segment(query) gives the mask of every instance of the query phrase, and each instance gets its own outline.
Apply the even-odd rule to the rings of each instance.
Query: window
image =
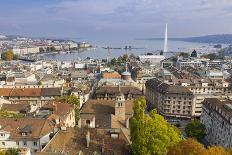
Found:
[[[19,145],[19,142],[17,140],[16,145]]]
[[[35,140],[34,142],[34,146],[37,146],[37,142]]]
[[[86,125],[90,125],[90,120],[86,120]]]
[[[23,143],[24,146],[27,146],[27,142],[25,140]]]
[[[6,135],[3,133],[0,134],[2,138],[3,137]]]
[[[2,145],[5,146],[5,142],[2,142]]]

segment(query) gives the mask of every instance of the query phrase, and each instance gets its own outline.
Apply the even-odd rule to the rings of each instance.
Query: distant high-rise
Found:
[[[168,27],[166,23],[165,35],[164,44],[164,48],[163,52],[166,53],[164,52],[168,52],[168,42],[167,44],[168,40],[168,29],[167,31]]]

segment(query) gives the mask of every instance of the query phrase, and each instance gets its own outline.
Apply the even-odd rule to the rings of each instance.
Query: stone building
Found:
[[[138,98],[143,95],[143,90],[140,89],[136,87],[132,86],[102,86],[97,88],[95,93],[96,99],[105,100],[116,100],[116,97],[121,94],[123,94],[125,98],[125,100],[134,100]]]
[[[204,100],[203,105],[203,109],[201,118],[201,122],[205,125],[207,134],[206,138],[211,145],[219,145],[228,148],[232,146],[232,101],[230,100],[221,100],[213,98],[208,98]]]

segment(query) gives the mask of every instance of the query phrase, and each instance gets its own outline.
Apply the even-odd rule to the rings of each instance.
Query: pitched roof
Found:
[[[99,100],[91,99],[89,100],[85,103],[81,109],[81,114],[114,114],[114,109],[116,101],[114,100]],[[133,112],[133,101],[129,100],[126,100],[125,103],[126,109],[125,107],[126,111],[126,114],[132,114]]]
[[[121,77],[121,75],[117,72],[104,72],[102,75],[103,78],[106,79],[120,79]]]
[[[3,104],[1,108],[1,110],[4,110],[18,112],[25,111],[29,111],[30,107],[30,104],[29,103],[25,103],[19,104],[21,103],[17,104]]]
[[[28,118],[22,118],[17,120],[10,118],[0,118],[1,131],[2,130],[10,133],[10,139],[36,139],[44,136],[53,131],[54,125],[54,124],[46,119]],[[26,136],[22,136],[22,132],[27,132],[28,130],[29,132]]]
[[[61,94],[61,88],[0,88],[0,96],[8,97],[12,96],[10,97],[32,97],[49,96],[60,96]]]

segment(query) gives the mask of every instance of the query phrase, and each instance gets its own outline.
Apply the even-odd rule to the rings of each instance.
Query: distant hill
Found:
[[[169,40],[180,41],[193,42],[202,43],[206,43],[223,44],[232,44],[232,34],[220,34],[216,35],[209,35],[197,37],[193,37],[181,38],[169,38]],[[138,39],[141,40],[162,40],[165,38],[147,38],[145,39]]]

